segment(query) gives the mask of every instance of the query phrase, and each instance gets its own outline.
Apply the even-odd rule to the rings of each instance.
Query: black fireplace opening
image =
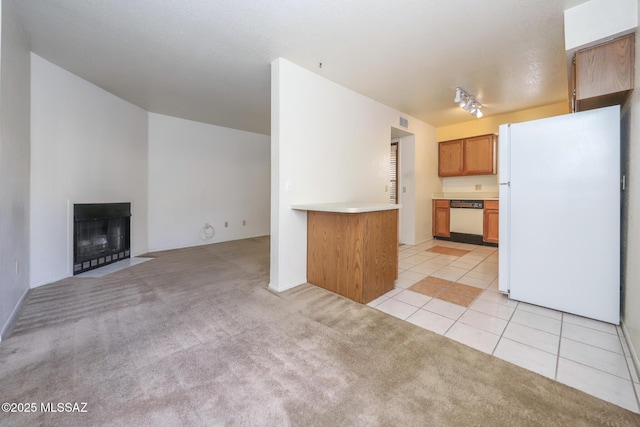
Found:
[[[131,208],[130,203],[106,203],[104,204],[74,204],[74,256],[73,271],[74,275],[110,264],[123,259],[130,258],[130,228]]]

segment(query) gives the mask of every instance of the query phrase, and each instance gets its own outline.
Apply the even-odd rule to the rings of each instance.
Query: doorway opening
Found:
[[[391,126],[390,131],[390,168],[388,189],[390,194],[388,195],[390,203],[395,204],[400,204],[402,207],[399,212],[399,239],[401,243],[409,243],[413,244],[415,241],[416,223],[416,195],[413,189],[415,185],[415,135],[402,129]]]
[[[390,202],[391,204],[395,204],[399,203],[398,192],[398,183],[399,161],[398,150],[399,142],[391,142],[390,159],[390,186],[389,184]]]

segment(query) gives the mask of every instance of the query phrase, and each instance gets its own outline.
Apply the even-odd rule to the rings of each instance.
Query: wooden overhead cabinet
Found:
[[[573,62],[574,111],[582,111],[614,105],[623,105],[633,89],[634,79],[634,45],[635,35],[631,34],[606,43],[576,52]]]
[[[439,143],[439,176],[459,176],[464,175],[463,159],[464,155],[464,140],[453,140]]]
[[[439,142],[439,165],[438,172],[441,177],[496,174],[496,146],[497,140],[496,135],[490,134],[468,138],[448,141]]]

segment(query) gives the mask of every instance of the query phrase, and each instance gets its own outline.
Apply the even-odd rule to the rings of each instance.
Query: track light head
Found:
[[[467,99],[467,103],[464,105],[463,109],[467,110],[465,111],[470,111],[473,104],[473,99],[474,98],[470,97]]]
[[[473,96],[469,94],[459,87],[456,87],[456,94],[454,100],[459,106],[465,110],[470,112],[474,117],[480,118],[484,115],[481,110],[482,106]]]

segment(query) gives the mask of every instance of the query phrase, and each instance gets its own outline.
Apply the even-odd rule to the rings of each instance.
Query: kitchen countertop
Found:
[[[432,199],[438,199],[449,200],[453,199],[462,200],[499,200],[498,194],[489,192],[485,193],[471,192],[468,193],[461,192],[457,193],[432,193]]]
[[[400,204],[367,203],[344,202],[338,203],[326,203],[304,204],[297,204],[291,205],[291,209],[297,210],[310,211],[334,212],[339,213],[358,213],[380,211],[397,209],[402,208]]]

